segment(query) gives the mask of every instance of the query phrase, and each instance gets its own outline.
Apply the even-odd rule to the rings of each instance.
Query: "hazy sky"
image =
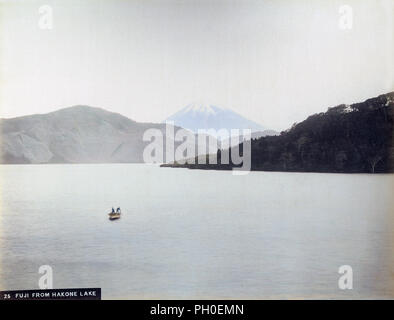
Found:
[[[47,112],[72,105],[83,104],[100,107],[120,113],[138,121],[159,122],[186,105],[197,100],[230,108],[251,119],[273,129],[282,130],[314,113],[324,111],[329,107],[342,103],[351,103],[394,90],[393,77],[393,1],[333,0],[277,1],[206,1],[92,0],[34,1],[0,0],[0,118]],[[53,29],[39,29],[39,7],[48,4],[53,10]],[[340,14],[339,9],[345,3],[353,8],[353,27],[345,30],[339,27]]]

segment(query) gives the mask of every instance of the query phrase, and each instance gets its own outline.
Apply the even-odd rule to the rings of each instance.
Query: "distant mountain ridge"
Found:
[[[0,119],[0,163],[111,163],[124,162],[139,163],[143,162],[143,151],[148,142],[143,142],[143,135],[146,130],[152,128],[160,130],[165,138],[165,124],[139,123],[117,113],[110,112],[100,108],[79,105],[44,114],[39,114],[7,119]]]
[[[253,121],[249,120],[237,113],[229,109],[222,108],[211,104],[203,103],[193,103],[195,104],[190,104],[166,119],[165,121],[171,121],[176,125],[190,130],[197,133],[200,128],[204,130],[211,129],[217,130],[226,129],[229,131],[232,129],[250,129],[254,132],[267,130],[263,126]]]

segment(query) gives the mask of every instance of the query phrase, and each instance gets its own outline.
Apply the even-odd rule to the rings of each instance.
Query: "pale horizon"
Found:
[[[211,104],[230,109],[270,129],[281,131],[313,114],[343,103],[350,104],[393,91],[393,30],[391,1],[347,1],[353,11],[353,27],[347,31],[338,27],[342,1],[238,1],[96,1],[16,1],[1,0],[0,40],[2,66],[0,70],[0,118],[10,118],[32,114],[41,114],[76,105],[87,105],[119,113],[138,122],[160,122],[194,101],[203,100]],[[38,28],[39,8],[48,4],[53,9],[53,28],[48,31]]]

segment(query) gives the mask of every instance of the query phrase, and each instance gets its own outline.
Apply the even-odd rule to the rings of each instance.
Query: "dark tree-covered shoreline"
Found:
[[[251,140],[251,170],[266,171],[348,173],[389,173],[394,172],[393,124],[394,102],[394,91],[362,102],[349,105],[341,105],[330,108],[325,112],[309,116],[306,120],[294,125],[289,129],[283,132],[278,136],[269,136]],[[221,170],[232,169],[235,165],[220,165],[221,150],[217,150],[218,164],[167,164],[163,166],[178,167],[184,167],[192,169],[206,169]]]

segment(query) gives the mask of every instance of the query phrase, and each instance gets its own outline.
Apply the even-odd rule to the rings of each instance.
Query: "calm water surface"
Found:
[[[101,287],[103,298],[388,298],[394,298],[394,217],[392,197],[393,175],[362,175],[253,172],[245,176],[233,176],[230,172],[161,168],[150,165],[120,164],[99,165],[14,165],[0,166],[2,201],[0,207],[0,290],[25,289],[38,289],[38,267],[47,263],[54,269],[54,288]],[[338,268],[342,265],[351,265],[354,275],[353,290],[338,290]],[[119,221],[109,221],[106,215],[112,206],[122,208],[123,216]]]

